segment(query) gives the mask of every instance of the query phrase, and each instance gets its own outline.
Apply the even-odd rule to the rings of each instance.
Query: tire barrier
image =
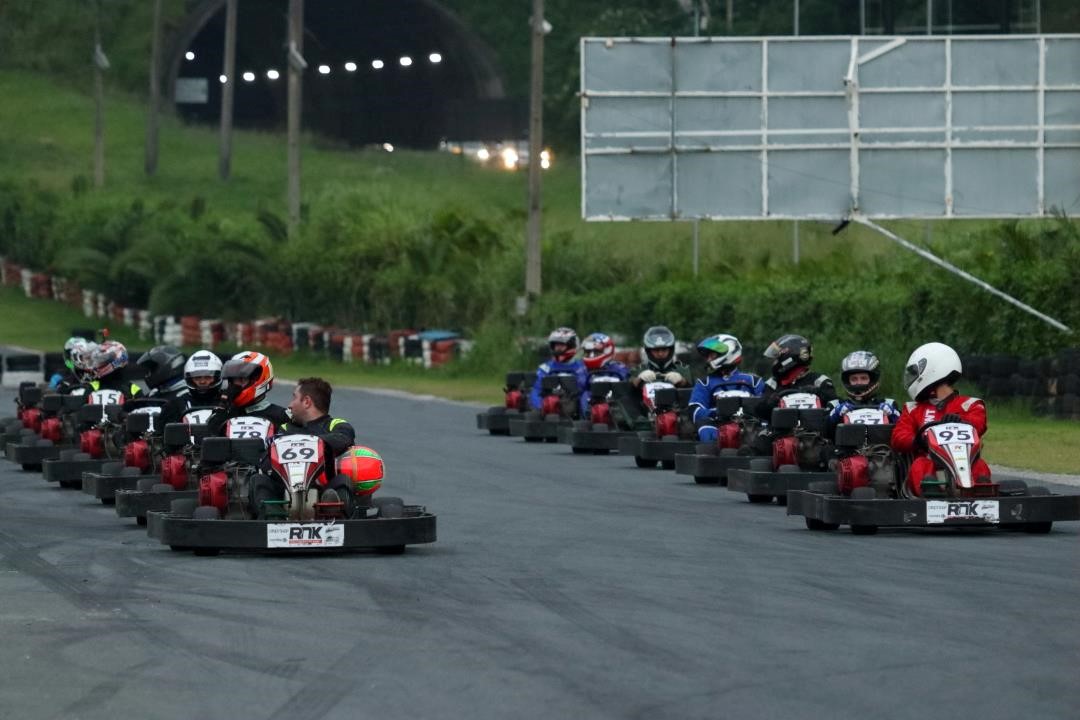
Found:
[[[1080,420],[1080,347],[1061,350],[1055,357],[1030,359],[1006,355],[973,355],[962,358],[965,378],[976,385],[986,399],[1020,399],[1030,402],[1034,413],[1060,418]]]

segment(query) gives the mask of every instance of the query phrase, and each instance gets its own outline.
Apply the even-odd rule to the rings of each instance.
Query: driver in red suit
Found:
[[[953,384],[961,377],[962,368],[959,356],[952,348],[941,343],[933,342],[917,348],[906,363],[905,384],[914,402],[906,403],[892,433],[891,446],[897,452],[915,454],[907,480],[909,493],[920,498],[923,479],[935,473],[934,461],[927,452],[923,432],[928,424],[940,422],[963,422],[972,425],[981,437],[987,432],[986,406],[981,399],[959,395]],[[991,474],[987,463],[980,457],[972,465],[972,477],[978,482],[987,482]]]

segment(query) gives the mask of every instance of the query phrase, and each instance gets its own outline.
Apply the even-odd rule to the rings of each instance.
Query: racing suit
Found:
[[[567,363],[550,360],[539,365],[533,387],[530,393],[530,407],[534,409],[540,409],[542,405],[541,387],[543,378],[552,375],[570,375],[576,378],[579,394],[586,388],[588,383],[587,372],[583,361],[577,359]]]
[[[190,391],[182,377],[164,385],[152,388],[146,393],[145,397],[167,401],[161,411],[161,419],[162,427],[166,424],[180,422],[183,415],[190,407]]]
[[[587,374],[585,385],[579,399],[579,407],[582,418],[590,418],[591,384],[599,380],[624,382],[628,380],[630,372],[627,366],[617,360],[610,360],[601,367]]]
[[[263,418],[269,420],[274,426],[275,430],[279,430],[288,423],[291,418],[285,408],[263,399],[263,400],[244,407],[238,407],[230,405],[226,408],[218,407],[207,421],[207,433],[209,437],[217,437],[224,436],[227,421],[232,418],[247,416]]]
[[[714,442],[717,438],[717,429],[713,424],[717,419],[715,412],[715,399],[719,397],[761,397],[765,387],[763,379],[756,375],[735,369],[727,375],[716,373],[700,379],[694,384],[689,406],[692,410],[692,418],[697,429],[699,440],[703,442]]]
[[[337,458],[350,447],[356,444],[355,439],[355,429],[348,421],[340,418],[333,418],[327,414],[307,423],[300,424],[292,420],[281,426],[282,434],[308,434],[321,438],[325,444],[332,458]]]
[[[906,403],[892,434],[891,446],[897,453],[911,453],[915,455],[909,470],[908,479],[909,490],[916,496],[921,496],[921,486],[924,479],[935,472],[934,463],[922,444],[922,432],[927,424],[949,419],[967,423],[973,426],[981,438],[987,431],[986,407],[981,399],[962,396],[955,392],[938,402],[912,402]],[[972,464],[972,478],[990,477],[991,473],[985,461],[981,457]]]

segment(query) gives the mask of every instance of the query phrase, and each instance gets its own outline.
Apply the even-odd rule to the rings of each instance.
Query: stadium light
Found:
[[[438,64],[442,62],[442,55],[437,52],[433,52],[428,57],[429,61],[433,64]]]
[[[221,74],[220,76],[219,74],[219,81],[221,84],[225,84],[228,80],[227,76],[225,74]]]
[[[347,72],[355,72],[357,69],[357,64],[354,62],[348,62],[343,66]]]
[[[330,66],[323,64],[318,66],[318,70],[319,74],[324,75],[329,75],[331,71]]]
[[[400,65],[404,67],[408,67],[412,65],[413,62],[411,57],[407,56],[402,56],[399,60]]]
[[[249,82],[249,83],[254,81],[256,77],[255,73],[250,71],[245,71],[242,76],[244,81]]]
[[[189,50],[185,54],[185,59],[188,61],[193,61],[195,58],[195,54],[194,52]]]
[[[384,62],[380,59],[376,59],[372,61],[371,65],[373,69],[378,70],[382,69],[384,66]]]
[[[268,69],[266,73],[267,78],[271,80],[275,80],[279,79],[280,75],[279,71],[275,69]]]

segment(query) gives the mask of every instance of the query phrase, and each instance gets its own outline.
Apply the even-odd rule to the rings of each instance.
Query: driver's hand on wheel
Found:
[[[958,414],[950,413],[943,416],[942,421],[948,423],[952,423],[963,422],[962,418]]]
[[[646,383],[650,383],[655,381],[657,376],[655,372],[647,369],[641,372],[638,377],[641,382]]]
[[[684,378],[680,373],[673,371],[667,373],[664,377],[666,381],[674,385],[678,385],[684,382]]]

